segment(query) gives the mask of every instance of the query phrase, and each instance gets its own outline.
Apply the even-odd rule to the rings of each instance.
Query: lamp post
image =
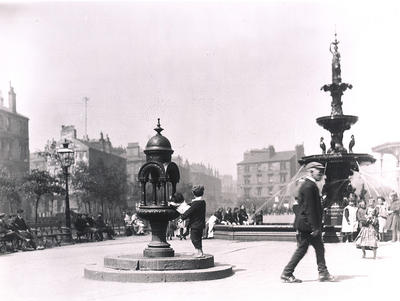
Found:
[[[69,174],[68,170],[71,165],[74,164],[74,152],[72,149],[68,148],[69,144],[69,143],[66,138],[63,143],[62,142],[63,147],[57,150],[59,161],[61,165],[63,172],[65,176],[66,184],[65,208],[66,226],[67,228],[71,229],[71,223],[70,208],[69,197],[68,178]]]

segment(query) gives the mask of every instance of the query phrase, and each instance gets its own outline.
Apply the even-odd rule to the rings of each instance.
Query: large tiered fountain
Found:
[[[180,178],[179,167],[170,159],[173,152],[169,140],[161,134],[162,130],[159,119],[155,130],[158,133],[149,140],[144,151],[146,155],[146,163],[140,168],[138,176],[141,187],[141,200],[137,215],[142,218],[148,220],[151,226],[152,240],[144,250],[142,254],[135,253],[129,254],[119,254],[105,257],[103,266],[99,265],[88,265],[83,272],[86,278],[97,280],[125,282],[156,282],[189,281],[207,280],[223,278],[232,275],[232,265],[214,265],[214,256],[207,254],[197,259],[191,254],[176,254],[166,239],[166,232],[169,221],[178,217],[179,213],[172,207],[168,205],[168,200],[176,191],[176,186]],[[188,244],[188,247],[192,247],[190,242],[183,242]]]
[[[335,232],[340,232],[342,209],[346,204],[343,203],[343,199],[349,192],[350,177],[354,171],[359,171],[359,166],[365,163],[374,163],[375,159],[371,155],[363,153],[354,153],[352,149],[355,143],[354,136],[351,138],[348,151],[343,145],[343,135],[344,131],[349,130],[353,124],[357,123],[358,117],[353,115],[343,115],[341,98],[345,90],[353,88],[351,84],[343,83],[341,77],[340,54],[338,51],[338,42],[335,33],[335,41],[331,43],[330,50],[333,56],[332,63],[332,83],[322,87],[320,90],[329,91],[332,97],[331,106],[331,115],[320,117],[316,119],[317,123],[325,129],[329,131],[331,135],[330,148],[327,150],[322,138],[321,141],[322,154],[318,155],[305,156],[298,162],[304,165],[313,161],[319,162],[325,166],[325,183],[323,187],[322,192],[324,198],[325,216],[325,240],[333,242],[339,240]]]
[[[352,88],[352,84],[342,83],[341,75],[340,54],[338,51],[338,42],[335,35],[335,39],[330,46],[330,50],[333,56],[332,63],[332,83],[323,86],[320,90],[329,91],[332,97],[331,106],[331,114],[328,116],[323,116],[316,119],[318,125],[329,131],[331,135],[331,139],[328,150],[321,137],[320,145],[322,149],[322,154],[307,156],[303,157],[299,162],[302,166],[310,162],[319,162],[325,166],[325,183],[322,190],[325,211],[324,218],[324,240],[327,242],[338,242],[341,228],[342,216],[344,204],[344,197],[354,190],[350,182],[350,177],[359,170],[360,165],[368,163],[374,163],[375,159],[371,155],[364,153],[354,153],[353,148],[355,143],[354,136],[351,137],[348,150],[343,146],[343,133],[358,121],[358,117],[353,115],[345,115],[343,114],[341,97],[346,90]],[[292,222],[281,224],[267,224],[250,226],[216,225],[214,237],[222,239],[245,240],[290,240],[294,241],[297,237]]]

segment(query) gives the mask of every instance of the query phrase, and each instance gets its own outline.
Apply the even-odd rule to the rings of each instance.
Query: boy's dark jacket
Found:
[[[181,217],[183,220],[189,218],[188,228],[199,229],[204,229],[205,227],[205,222],[206,204],[204,200],[195,200],[197,201],[192,201],[189,205],[191,206],[190,207],[187,211],[183,213]]]

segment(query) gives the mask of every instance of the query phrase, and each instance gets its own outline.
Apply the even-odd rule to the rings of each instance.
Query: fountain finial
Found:
[[[158,121],[157,126],[154,130],[156,131],[158,135],[161,135],[161,133],[164,129],[161,127],[160,122],[160,118],[158,118]]]

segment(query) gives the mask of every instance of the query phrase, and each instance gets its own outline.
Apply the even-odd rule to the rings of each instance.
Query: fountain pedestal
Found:
[[[340,233],[342,222],[343,208],[340,208],[340,206],[336,204],[335,204],[328,208],[326,209],[324,213],[324,221],[323,238],[324,242],[339,242],[340,240]]]

